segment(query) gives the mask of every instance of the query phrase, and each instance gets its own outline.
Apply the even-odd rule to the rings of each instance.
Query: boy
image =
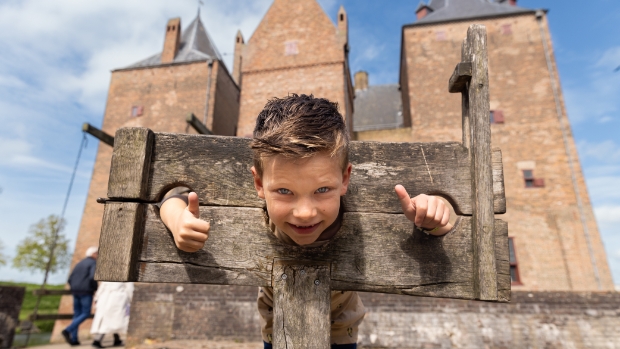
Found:
[[[344,210],[341,199],[347,192],[352,166],[348,161],[349,136],[343,118],[338,111],[337,105],[325,99],[293,94],[288,97],[269,101],[258,116],[251,145],[254,155],[252,171],[254,183],[258,196],[266,201],[266,212],[273,234],[286,244],[311,247],[321,246],[335,236],[340,228]],[[172,195],[162,202],[160,213],[162,220],[172,233],[178,248],[188,252],[195,252],[203,247],[208,237],[209,223],[199,219],[198,197],[194,192],[186,196]],[[356,349],[358,327],[364,317],[365,311],[357,292],[337,291],[331,293],[331,348],[346,349]],[[431,235],[444,235],[452,229],[449,219],[450,211],[441,200],[434,196],[420,195],[411,199],[402,185],[396,185],[395,190],[405,215],[419,229]],[[266,349],[271,347],[273,319],[273,294],[271,288],[260,288],[258,302],[263,340]]]

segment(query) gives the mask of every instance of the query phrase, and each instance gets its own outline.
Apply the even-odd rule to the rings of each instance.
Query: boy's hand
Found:
[[[449,224],[450,214],[450,210],[441,199],[435,196],[430,196],[423,194],[410,198],[405,188],[401,185],[398,185],[394,188],[398,196],[405,216],[417,226],[425,230],[431,230],[439,228],[429,233],[433,235],[443,235],[452,229],[452,225]]]
[[[197,193],[191,192],[188,196],[188,206],[181,199],[170,199],[164,202],[160,209],[160,215],[165,225],[169,228],[173,235],[177,247],[181,250],[187,252],[195,252],[201,249],[207,240],[210,227],[209,223],[199,218],[199,203]]]

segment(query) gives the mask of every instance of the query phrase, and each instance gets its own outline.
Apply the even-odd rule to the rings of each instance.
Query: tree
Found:
[[[61,233],[64,229],[66,222],[55,215],[50,215],[31,226],[27,237],[18,244],[17,249],[17,253],[13,261],[13,267],[20,270],[40,271],[45,272],[54,243],[54,237],[56,237],[55,247],[53,253],[53,259],[50,268],[50,273],[54,273],[65,268],[69,265],[71,256],[68,249],[69,240]]]
[[[4,246],[1,240],[0,241],[0,266],[6,265],[6,258],[3,253],[4,247]]]

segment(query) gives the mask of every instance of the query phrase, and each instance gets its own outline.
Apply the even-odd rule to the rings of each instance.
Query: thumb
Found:
[[[412,204],[411,199],[405,188],[401,185],[396,185],[395,190],[401,204],[403,211],[403,212],[408,218],[411,217],[415,217],[415,209]]]
[[[188,195],[188,206],[187,208],[189,212],[193,214],[195,218],[199,218],[199,204],[198,195],[194,192],[190,192]]]

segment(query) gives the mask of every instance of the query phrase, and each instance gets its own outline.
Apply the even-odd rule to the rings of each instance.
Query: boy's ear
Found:
[[[343,173],[343,185],[342,190],[340,194],[342,196],[346,194],[350,180],[352,168],[352,164],[350,163],[349,162],[346,168]]]
[[[264,190],[262,180],[254,166],[251,167],[251,173],[252,171],[254,185],[258,195],[260,198],[265,199]]]

